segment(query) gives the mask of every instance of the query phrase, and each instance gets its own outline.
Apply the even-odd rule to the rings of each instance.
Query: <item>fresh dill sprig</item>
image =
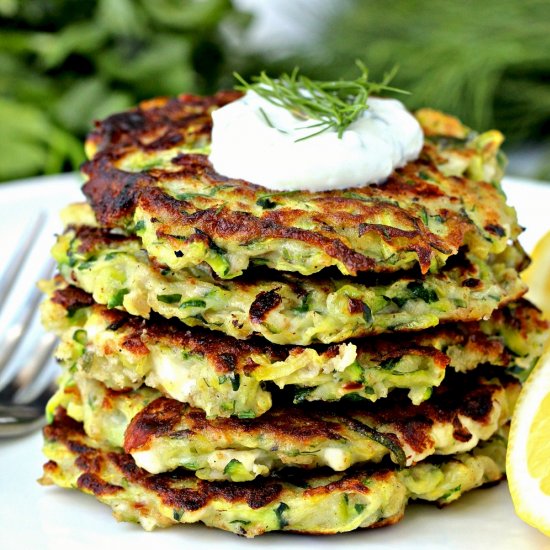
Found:
[[[285,108],[299,120],[314,120],[318,122],[306,127],[316,131],[297,140],[298,141],[312,137],[333,128],[340,139],[348,126],[360,117],[363,112],[368,109],[367,99],[369,95],[384,92],[409,93],[403,90],[389,86],[397,71],[397,67],[385,75],[381,83],[369,81],[368,69],[361,61],[355,61],[361,73],[356,80],[325,81],[313,80],[301,74],[296,66],[290,74],[284,73],[277,78],[271,78],[263,71],[248,82],[236,72],[233,76],[241,83],[234,88],[244,92],[252,91],[276,106]]]

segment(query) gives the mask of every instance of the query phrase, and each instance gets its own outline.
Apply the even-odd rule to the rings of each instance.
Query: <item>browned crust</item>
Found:
[[[362,273],[356,278],[341,276],[336,270],[317,273],[307,277],[266,268],[258,267],[248,271],[244,275],[229,282],[233,292],[252,289],[257,293],[248,310],[252,325],[246,329],[253,335],[264,331],[260,326],[272,309],[279,308],[283,302],[279,298],[277,288],[267,291],[258,290],[258,285],[271,286],[275,284],[288,288],[300,298],[308,293],[303,289],[311,283],[321,292],[328,293],[336,291],[338,281],[365,286],[389,285],[399,282],[415,285],[425,280],[418,269],[389,273]],[[71,257],[75,248],[80,253],[92,256],[112,247],[116,253],[119,243],[133,243],[139,245],[139,237],[111,232],[104,228],[84,226],[71,227],[67,231],[75,234],[67,253]],[[442,270],[428,276],[442,281],[446,284],[470,278],[482,269],[474,264],[464,248],[460,253],[449,258]],[[526,286],[519,283],[514,273],[513,291],[507,290],[500,302],[500,307],[520,298],[527,291]],[[443,317],[444,322],[464,322],[471,320],[472,312],[469,307],[453,309]],[[354,331],[356,336],[370,336],[384,332],[381,326],[364,326]],[[527,257],[524,251],[519,249],[519,243],[515,242],[513,246],[518,247],[518,256],[515,260],[517,272],[521,270]],[[166,267],[153,259],[147,258],[148,265],[163,277]],[[204,276],[210,278],[209,282],[222,288],[224,284],[212,271],[204,272]],[[497,282],[503,290],[512,282],[508,276],[508,281]],[[397,328],[401,332],[410,332],[416,329],[405,326]],[[351,302],[350,314],[361,315]],[[66,276],[67,281],[76,281],[76,276],[72,274]],[[233,322],[236,327],[238,322],[235,318]],[[334,280],[334,273],[338,274]]]
[[[111,309],[94,303],[92,296],[71,286],[54,291],[55,302],[63,306],[68,312],[93,304],[94,311],[104,319],[108,330],[117,331],[123,329],[125,336],[121,344],[126,351],[138,356],[149,354],[149,346],[161,343],[170,347],[184,349],[190,353],[202,355],[219,375],[235,373],[249,375],[259,366],[251,359],[251,355],[265,355],[273,362],[285,360],[288,356],[301,354],[306,348],[298,346],[272,344],[261,338],[252,338],[248,340],[239,340],[224,334],[197,327],[191,329],[176,319],[168,320],[153,313],[148,321],[119,310]],[[442,370],[448,366],[450,359],[444,352],[434,348],[432,343],[438,340],[444,340],[450,344],[461,346],[493,363],[506,366],[512,363],[513,355],[504,345],[503,340],[484,334],[479,322],[446,324],[414,334],[408,333],[398,333],[351,341],[358,347],[358,354],[368,353],[371,360],[379,363],[406,355],[429,356]],[[491,322],[517,331],[526,342],[533,331],[543,332],[548,330],[548,322],[542,318],[540,310],[525,299],[521,299],[493,313]],[[313,345],[319,353],[323,353],[327,360],[337,355],[340,345]],[[362,302],[350,300],[350,307],[363,308]],[[105,349],[103,353],[114,354],[118,351]]]
[[[209,501],[222,499],[230,504],[243,502],[253,509],[258,509],[266,506],[277,499],[282,491],[282,485],[277,482],[271,482],[259,484],[249,483],[211,482],[198,481],[198,489],[172,489],[172,479],[168,476],[164,479],[161,474],[148,480],[147,486],[156,492],[161,493],[164,504],[176,509],[194,511],[206,506]]]
[[[488,182],[476,182],[475,186],[465,178],[447,178],[451,190],[447,196],[437,184],[425,180],[421,175],[426,171],[437,180],[445,179],[435,164],[437,154],[432,145],[427,144],[420,159],[393,173],[385,183],[354,189],[352,194],[339,191],[328,191],[321,193],[299,192],[296,197],[316,204],[318,210],[314,215],[298,206],[266,210],[259,216],[247,212],[243,201],[253,204],[266,192],[265,188],[240,180],[228,179],[216,173],[205,155],[195,154],[181,154],[172,159],[171,170],[152,169],[146,172],[130,173],[117,168],[117,162],[133,151],[163,150],[210,137],[212,109],[225,105],[240,96],[233,92],[222,92],[211,97],[183,96],[173,99],[162,98],[141,104],[136,109],[115,115],[99,122],[88,140],[98,150],[93,158],[83,165],[83,171],[89,178],[83,189],[101,225],[110,228],[127,225],[138,206],[157,219],[157,234],[178,250],[178,232],[184,232],[190,239],[189,231],[198,230],[212,240],[229,238],[243,244],[256,239],[280,239],[300,241],[324,252],[330,257],[344,265],[350,274],[354,275],[361,271],[391,271],[392,267],[355,251],[343,233],[343,228],[356,228],[359,236],[370,234],[399,251],[416,251],[421,272],[426,274],[437,251],[447,255],[455,254],[464,242],[466,234],[475,229],[471,221],[459,209],[449,210],[447,205],[460,206],[465,196],[474,201],[473,194],[482,189],[484,196],[493,197],[495,205],[503,202],[497,191]],[[174,199],[157,186],[159,181],[168,182],[186,177],[199,178],[213,186],[223,183],[231,186],[230,201],[235,207],[229,208],[216,204],[211,207],[196,200],[190,201]],[[448,233],[443,237],[434,234],[420,219],[423,206],[430,206],[444,221]],[[483,210],[487,220],[485,230],[497,236],[502,236],[503,229],[499,224],[499,211],[486,204]],[[382,214],[391,215],[392,227],[375,222]],[[314,229],[308,230],[299,227],[304,218],[314,222]],[[398,201],[408,200],[408,206],[399,206]]]
[[[56,412],[55,421],[44,429],[44,438],[63,443],[75,458],[79,468],[83,471],[77,482],[79,488],[98,496],[117,493],[122,488],[108,483],[101,479],[99,473],[105,461],[111,462],[131,482],[139,484],[158,495],[166,505],[178,510],[193,511],[206,506],[210,501],[222,499],[229,503],[243,502],[254,509],[262,508],[277,499],[282,490],[281,482],[276,478],[254,482],[235,483],[223,482],[207,482],[196,479],[194,488],[178,488],[178,481],[195,480],[193,473],[181,470],[164,474],[152,475],[137,466],[130,455],[116,452],[104,452],[80,443],[85,437],[82,425],[69,418],[63,409],[59,408]],[[47,469],[52,469],[54,463],[47,463]]]
[[[278,292],[279,288],[268,291],[262,291],[256,296],[249,309],[249,316],[252,322],[258,324],[263,322],[271,310],[276,309],[282,302],[282,298]]]
[[[92,295],[74,286],[69,286],[65,288],[55,290],[51,298],[52,302],[61,306],[69,312],[84,307],[92,306],[94,302]]]
[[[57,475],[60,471],[60,467],[54,460],[50,460],[43,465],[44,476],[37,481],[43,485],[52,485],[51,476]]]
[[[97,496],[114,494],[123,489],[122,488],[103,481],[99,475],[104,465],[104,457],[94,448],[84,443],[86,437],[81,424],[69,417],[64,409],[58,408],[55,415],[55,421],[44,427],[43,431],[45,439],[63,442],[71,454],[75,455],[75,463],[79,469],[83,471],[82,475],[78,477],[77,484],[78,488]],[[55,462],[49,461],[44,467],[44,483],[49,483],[48,474],[53,474],[60,468]]]
[[[372,417],[376,419],[376,424],[389,425],[392,430],[400,434],[403,441],[417,453],[421,453],[434,444],[429,432],[435,423],[445,424],[454,426],[454,435],[458,441],[467,441],[472,438],[469,431],[462,423],[459,417],[465,417],[481,424],[487,424],[493,411],[495,394],[501,387],[508,388],[514,386],[519,389],[520,383],[513,377],[501,374],[496,383],[481,383],[481,377],[476,373],[468,374],[448,373],[442,385],[435,389],[430,399],[415,407],[401,395],[401,402],[397,396],[375,403],[372,408]],[[481,369],[489,374],[490,370]]]
[[[116,147],[121,148],[142,147],[154,150],[164,147],[168,144],[172,146],[185,142],[191,129],[195,138],[200,135],[209,136],[211,129],[211,120],[210,113],[212,109],[220,107],[240,97],[240,93],[232,91],[222,91],[212,96],[206,97],[201,97],[190,94],[182,94],[176,98],[161,97],[141,102],[137,108],[112,115],[101,121],[95,123],[96,128],[88,137],[88,141],[93,144],[100,150]],[[166,135],[166,129],[170,129],[170,135]],[[175,141],[178,136],[180,141]]]
[[[110,495],[115,494],[123,490],[123,488],[104,481],[97,475],[89,473],[84,473],[77,479],[77,487],[82,490],[94,494],[95,496]]]
[[[225,433],[247,433],[254,435],[269,433],[281,439],[287,437],[299,444],[306,444],[313,439],[339,440],[344,437],[340,434],[341,428],[335,423],[311,415],[309,411],[298,408],[287,409],[281,408],[269,411],[260,417],[252,419],[240,419],[236,417],[208,419],[203,411],[172,399],[161,397],[151,403],[133,418],[126,431],[124,446],[125,452],[131,452],[148,447],[154,439],[166,435],[173,437],[185,437],[197,434],[210,434],[220,436]],[[179,424],[184,417],[186,426],[183,433],[180,429],[174,433],[174,427]]]
[[[329,256],[345,265],[352,275],[360,271],[383,271],[375,260],[355,251],[343,236],[335,234],[335,228],[357,227],[359,237],[374,232],[386,244],[416,252],[422,273],[428,272],[435,250],[448,255],[456,253],[472,225],[463,215],[448,211],[444,212],[448,233],[444,239],[434,234],[410,212],[390,201],[397,199],[403,187],[407,194],[440,199],[441,191],[433,184],[429,184],[413,174],[407,177],[414,183],[400,186],[397,174],[381,186],[366,186],[353,191],[362,199],[344,198],[335,191],[327,191],[322,194],[303,192],[304,200],[316,202],[324,212],[315,212],[316,231],[302,229],[294,226],[306,215],[304,210],[285,208],[264,212],[261,217],[245,212],[217,206],[195,211],[195,206],[186,201],[174,199],[155,186],[157,179],[166,182],[191,175],[189,167],[174,171],[155,170],[148,173],[128,173],[113,167],[110,160],[100,154],[82,167],[89,179],[82,189],[92,206],[101,225],[110,228],[128,224],[138,205],[157,220],[159,238],[164,238],[177,249],[179,241],[171,235],[176,231],[199,230],[211,240],[228,238],[244,243],[259,239],[286,239],[300,241],[323,251]],[[216,174],[205,156],[200,164],[195,162],[193,176],[208,180],[213,186],[228,180]],[[234,197],[252,195],[254,203],[266,190],[242,180],[230,180],[235,186]],[[403,229],[367,222],[390,211],[395,223],[409,228]],[[386,201],[375,202],[380,194]],[[371,188],[378,188],[377,194]]]
[[[371,481],[391,483],[395,475],[395,466],[371,465],[351,469],[327,478],[324,471],[305,472],[294,470],[286,470],[270,477],[241,483],[206,481],[198,480],[193,473],[180,469],[164,474],[150,474],[136,465],[131,455],[83,445],[82,441],[87,441],[82,426],[69,419],[64,410],[59,408],[53,423],[45,429],[46,440],[55,437],[56,442],[68,450],[71,458],[81,464],[82,473],[76,482],[79,488],[102,497],[115,494],[123,488],[111,484],[101,477],[103,472],[115,469],[130,483],[146,490],[152,498],[157,498],[174,512],[173,520],[178,521],[175,513],[199,511],[215,500],[219,505],[225,501],[228,505],[245,504],[252,509],[260,509],[278,501],[283,502],[288,490],[294,494],[298,487],[305,487],[303,492],[304,498],[334,494],[367,494],[371,491],[368,486]],[[388,518],[382,518],[370,527],[379,527],[397,522],[404,515],[402,510]],[[49,461],[44,467],[43,484],[51,483],[47,473],[56,474],[60,468],[55,462]],[[146,505],[135,502],[133,507],[147,511]],[[93,455],[94,460],[82,460],[83,454]],[[102,469],[95,471],[96,464],[101,464]]]
[[[116,246],[122,243],[135,240],[135,237],[123,235],[106,230],[102,228],[87,226],[79,226],[75,227],[71,226],[67,229],[74,229],[76,238],[79,240],[78,252],[85,254],[93,251],[97,248],[101,248],[103,246]]]
[[[129,482],[140,485],[160,497],[164,504],[176,510],[185,511],[195,511],[204,507],[213,500],[223,500],[230,504],[244,503],[253,509],[259,509],[268,505],[278,499],[283,491],[283,483],[293,484],[294,477],[305,483],[317,477],[316,473],[301,472],[297,477],[295,473],[282,474],[249,482],[234,483],[197,480],[192,472],[181,469],[168,473],[152,475],[137,466],[130,455],[117,452],[106,452],[79,444],[85,437],[82,426],[69,418],[63,409],[59,408],[53,423],[45,428],[45,439],[54,439],[65,446],[79,463],[79,467],[83,472],[78,480],[78,487],[98,495],[115,493],[121,488],[102,481],[94,465],[108,462],[115,466]],[[367,494],[369,490],[361,481],[365,472],[353,470],[345,474],[338,480],[306,491],[320,495],[335,492],[356,491]],[[377,471],[367,471],[378,479],[385,479],[391,475],[392,469],[378,467]],[[50,461],[45,467],[46,472],[55,467]]]
[[[435,445],[430,432],[435,424],[452,425],[458,441],[469,441],[472,433],[461,423],[461,416],[482,424],[489,424],[494,406],[495,395],[503,388],[515,386],[519,389],[519,382],[511,377],[502,375],[491,384],[479,375],[452,374],[447,376],[443,384],[435,390],[431,398],[417,406],[413,405],[404,394],[396,392],[386,399],[371,403],[332,403],[328,404],[310,403],[299,406],[276,406],[261,416],[253,419],[223,418],[207,419],[204,411],[165,397],[156,399],[135,416],[126,430],[124,449],[129,453],[149,448],[154,439],[165,436],[191,438],[195,435],[204,437],[208,440],[223,440],[229,434],[236,437],[240,434],[255,437],[270,436],[281,446],[304,449],[324,441],[336,441],[349,438],[350,430],[369,438],[370,430],[380,430],[397,445],[406,445],[419,454]]]
[[[172,347],[184,349],[190,353],[204,356],[220,375],[234,373],[249,375],[259,366],[250,356],[255,355],[267,355],[272,362],[285,360],[290,355],[300,355],[306,348],[298,346],[273,344],[261,338],[252,338],[248,340],[239,340],[230,336],[198,327],[189,328],[176,319],[167,319],[156,314],[152,314],[149,320],[133,316],[121,310],[109,309],[104,306],[94,303],[93,308],[106,322],[108,330],[116,331],[122,329],[126,335],[121,344],[125,350],[135,355],[148,354],[147,346],[159,343]],[[430,357],[443,369],[448,365],[449,359],[445,354],[430,346],[416,344],[414,335],[397,333],[392,335],[354,341],[360,352],[367,352],[373,356],[373,360],[380,361],[397,358],[405,354],[422,355]],[[327,359],[334,357],[339,353],[339,344],[314,346],[318,352],[324,354]],[[76,306],[71,300],[72,292],[60,289],[55,292],[64,299],[66,310]],[[444,326],[439,331],[452,332],[452,326]],[[458,334],[457,340],[464,340],[470,336]],[[480,332],[480,346],[487,339]],[[105,353],[116,353],[116,350],[104,350]],[[477,324],[473,323],[471,328],[472,332]]]
[[[530,333],[534,331],[543,332],[548,331],[550,325],[549,321],[544,318],[540,309],[535,305],[525,299],[521,299],[514,303],[512,307],[499,309],[492,314],[492,319],[497,323],[510,327],[514,330],[518,331],[523,339],[527,339]]]
[[[144,412],[134,419],[134,429],[126,431],[124,445],[125,449],[147,448],[151,438],[147,434],[155,434],[155,437],[160,437],[173,431],[180,419],[185,406],[181,403],[175,400],[163,398],[158,398],[149,405]]]

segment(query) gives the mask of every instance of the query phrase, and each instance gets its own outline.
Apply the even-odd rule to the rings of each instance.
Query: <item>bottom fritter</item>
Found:
[[[443,505],[452,502],[471,489],[500,480],[504,475],[506,440],[504,430],[471,451],[435,460],[429,459],[409,468],[399,469],[393,465],[379,465],[333,474],[291,470],[250,482],[240,483],[203,481],[186,471],[178,470],[165,474],[150,474],[137,466],[129,454],[103,450],[85,435],[81,425],[69,418],[60,407],[54,421],[44,429],[46,462],[41,483],[79,489],[94,496],[111,507],[117,520],[140,523],[146,530],[181,523],[202,522],[207,525],[250,537],[279,530],[316,534],[331,534],[363,528],[393,524],[401,519],[409,499],[427,500]]]

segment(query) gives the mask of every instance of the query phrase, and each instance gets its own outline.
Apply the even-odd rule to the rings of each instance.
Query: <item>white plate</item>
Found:
[[[520,521],[515,515],[505,482],[494,488],[475,491],[443,510],[427,505],[410,504],[402,522],[394,526],[377,530],[363,531],[323,538],[285,534],[270,534],[251,540],[200,526],[184,526],[147,533],[138,526],[114,521],[108,507],[81,493],[37,485],[36,480],[42,473],[41,436],[36,434],[30,437],[0,443],[0,546],[2,550],[23,549],[84,550],[113,548],[139,550],[155,547],[167,550],[186,548],[193,550],[207,549],[236,550],[244,547],[263,549],[283,546],[288,550],[347,548],[391,549],[464,549],[533,550],[550,549],[550,539]],[[66,203],[79,198],[78,177],[66,175],[0,185],[0,263],[8,258],[25,226],[42,209],[51,214],[52,222],[45,231],[41,255],[47,256],[55,227],[57,211]],[[522,238],[525,247],[530,251],[536,240],[550,228],[550,184],[508,179],[505,186],[510,202],[517,207],[521,223],[528,228]],[[26,273],[20,284],[29,285],[36,273]]]

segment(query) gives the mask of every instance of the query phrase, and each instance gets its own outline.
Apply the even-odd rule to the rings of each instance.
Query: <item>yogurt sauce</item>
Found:
[[[419,157],[423,142],[423,135],[420,125],[399,100],[373,97],[368,99],[368,109],[346,129],[340,139],[335,130],[328,130],[315,136],[297,141],[316,132],[311,126],[319,121],[299,119],[286,109],[273,104],[253,92],[248,92],[245,96],[213,112],[213,124],[210,160],[217,172],[228,177],[242,179],[278,191],[300,190],[321,191],[363,186],[383,181],[397,168]]]

